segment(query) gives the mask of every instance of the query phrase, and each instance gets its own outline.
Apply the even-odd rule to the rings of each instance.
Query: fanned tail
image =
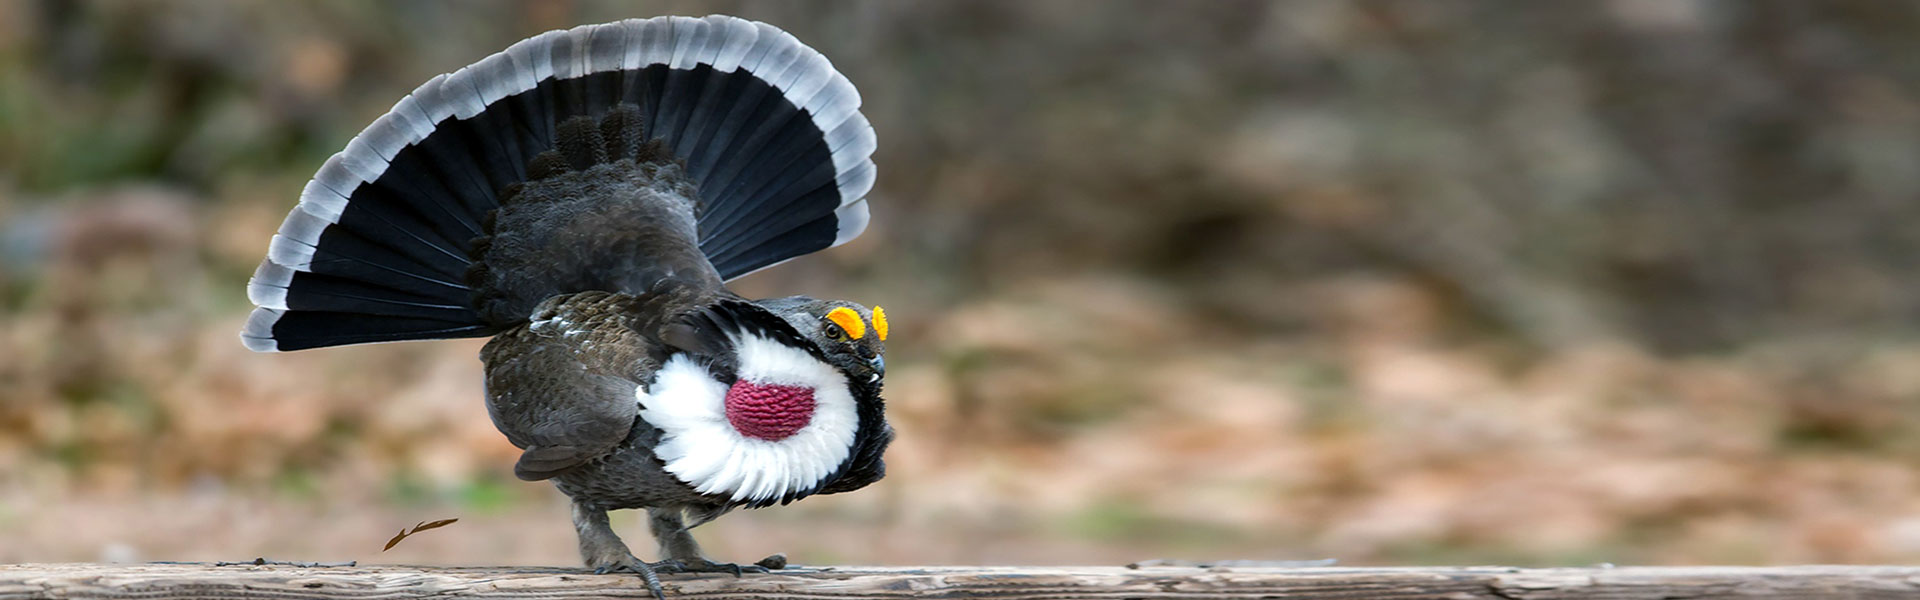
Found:
[[[278,351],[372,342],[488,336],[517,322],[477,311],[469,274],[492,213],[510,186],[527,181],[539,155],[557,148],[562,123],[582,115],[602,125],[614,158],[638,155],[650,140],[659,140],[694,180],[700,201],[698,246],[722,278],[729,279],[850,240],[863,232],[869,218],[864,197],[874,182],[875,139],[854,87],[823,56],[774,26],[725,16],[631,20],[544,33],[418,87],[324,164],[278,232],[247,290],[257,307],[241,335],[251,350]],[[528,295],[585,290],[527,290]]]

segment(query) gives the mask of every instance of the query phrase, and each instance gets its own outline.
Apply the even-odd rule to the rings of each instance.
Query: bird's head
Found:
[[[877,393],[885,373],[884,355],[888,326],[884,310],[877,306],[870,309],[856,303],[838,300],[823,300],[799,296],[756,301],[764,308],[782,317],[822,350],[830,363],[847,375],[850,382],[859,387],[870,388]]]

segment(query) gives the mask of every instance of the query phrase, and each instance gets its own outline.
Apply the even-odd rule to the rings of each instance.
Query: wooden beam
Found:
[[[1302,568],[1217,567],[839,567],[789,570],[767,575],[671,575],[663,577],[668,598],[795,597],[825,599],[852,598],[1305,598],[1589,599],[1690,598],[1920,598],[1920,567],[1866,566],[1795,566],[1791,567],[1651,567],[1534,569],[1502,567]],[[632,575],[593,575],[577,569],[512,567],[462,568],[387,566],[320,567],[189,564],[104,565],[100,564],[27,564],[0,566],[0,598],[415,598],[647,598],[646,588]]]

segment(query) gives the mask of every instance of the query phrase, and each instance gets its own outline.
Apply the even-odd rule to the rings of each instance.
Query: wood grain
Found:
[[[1645,567],[1530,569],[1502,567],[1311,568],[1081,567],[843,567],[792,570],[740,578],[717,575],[672,575],[663,577],[668,598],[1219,598],[1292,598],[1315,599],[1382,598],[1484,599],[1829,598],[1920,598],[1920,567],[1866,566],[1797,566],[1789,567]],[[102,565],[98,564],[26,564],[0,566],[0,598],[340,598],[648,598],[646,588],[632,575],[593,575],[575,569],[514,567],[470,568],[387,566],[319,567],[189,564]]]

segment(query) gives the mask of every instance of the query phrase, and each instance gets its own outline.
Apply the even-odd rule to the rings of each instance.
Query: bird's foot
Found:
[[[630,555],[624,557],[599,564],[592,565],[596,574],[624,573],[639,574],[656,600],[665,600],[664,591],[654,566]]]
[[[742,565],[731,563],[717,563],[704,558],[682,559],[666,559],[649,565],[657,572],[666,573],[731,573],[737,577],[747,573],[765,573],[786,567],[786,558],[784,554],[775,554],[750,565]]]

